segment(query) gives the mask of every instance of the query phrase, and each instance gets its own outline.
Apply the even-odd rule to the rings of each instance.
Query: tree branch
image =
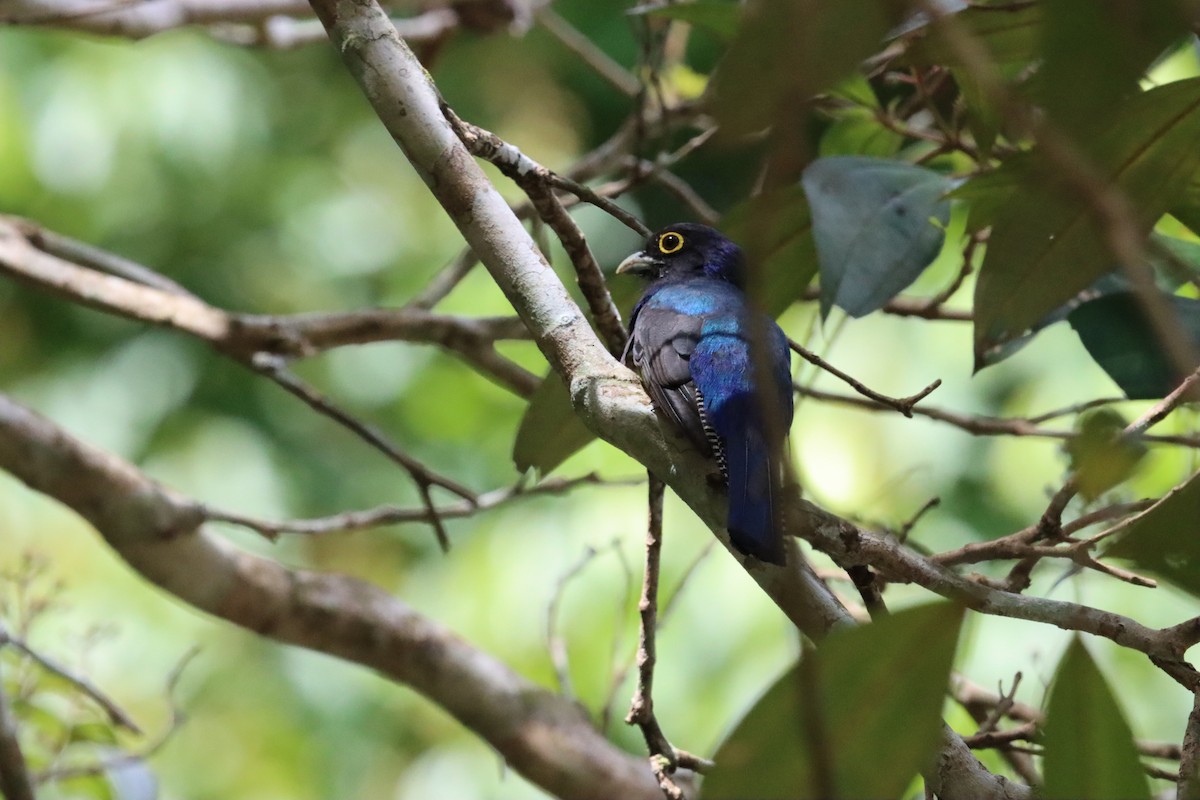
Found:
[[[422,616],[378,588],[352,578],[289,569],[243,551],[199,529],[205,510],[198,504],[152,482],[128,464],[72,438],[45,419],[0,394],[0,466],[37,491],[61,501],[88,520],[125,561],[147,579],[199,609],[277,641],[316,650],[367,667],[411,687],[437,703],[491,745],[523,776],[559,797],[603,800],[613,797],[659,799],[659,787],[643,760],[617,750],[594,729],[583,711],[569,701],[532,684],[437,623]]]
[[[8,800],[35,800],[34,794],[27,765],[19,743],[16,721],[12,714],[7,695],[0,682],[0,795]]]
[[[575,410],[592,431],[641,462],[664,481],[698,514],[728,550],[725,497],[711,490],[704,479],[709,467],[703,457],[680,439],[667,440],[636,377],[612,359],[503,198],[478,167],[444,115],[442,100],[425,72],[373,0],[312,0],[313,6],[350,71],[384,124],[533,334],[536,343],[568,387]],[[806,635],[819,640],[833,627],[852,623],[853,619],[789,544],[789,566],[778,567],[741,559],[747,571],[781,609]],[[957,736],[946,730],[943,797],[954,797],[957,785],[968,786],[973,793],[959,792],[960,797],[999,797],[1008,795],[1008,784],[985,770]]]

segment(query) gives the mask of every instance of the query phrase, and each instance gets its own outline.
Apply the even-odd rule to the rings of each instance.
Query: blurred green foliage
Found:
[[[317,45],[290,52],[239,49],[187,30],[131,42],[15,27],[0,31],[0,209],[150,265],[215,305],[268,314],[401,305],[460,250],[461,239],[374,117],[331,49]],[[0,476],[0,565],[15,563],[26,549],[48,554],[68,588],[60,626],[34,632],[33,643],[60,643],[70,627],[111,621],[116,637],[90,661],[90,673],[150,732],[166,726],[160,680],[193,642],[202,649],[179,689],[189,720],[151,761],[167,798],[527,798],[541,796],[445,714],[414,694],[334,659],[277,646],[184,609],[138,579],[69,513]],[[1120,392],[1066,325],[1047,326],[1018,353],[973,378],[971,324],[834,313],[823,324],[813,303],[795,303],[818,270],[810,210],[798,184],[780,185],[749,203],[764,151],[793,178],[816,155],[890,158],[958,177],[979,166],[879,122],[918,93],[910,86],[844,79],[895,19],[892,3],[846,3],[793,46],[788,26],[761,12],[734,37],[725,5],[706,2],[683,69],[663,79],[681,97],[705,85],[731,36],[733,66],[716,109],[748,132],[775,118],[792,125],[773,146],[702,147],[675,168],[765,266],[764,296],[787,330],[874,388],[899,397],[942,378],[930,404],[977,414],[1023,417]],[[0,280],[0,388],[185,494],[245,514],[292,518],[417,499],[404,476],[381,456],[279,390],[184,337],[104,315]],[[454,548],[445,557],[422,525],[268,544],[231,529],[230,538],[291,565],[356,574],[381,585],[545,686],[556,685],[546,642],[548,605],[562,591],[556,633],[565,637],[574,691],[598,718],[611,701],[610,735],[632,752],[643,752],[642,737],[619,722],[631,691],[628,668],[637,632],[632,608],[644,525],[643,489],[595,486],[562,498],[534,498],[448,526]],[[866,522],[898,528],[933,495],[943,502],[910,533],[913,546],[936,551],[1010,533],[1036,521],[1072,460],[1053,439],[976,438],[942,424],[801,399],[792,438],[800,477],[814,501]],[[510,454],[527,405],[444,354],[420,346],[381,344],[340,350],[298,365],[302,376],[438,469],[481,491],[517,480]],[[720,552],[700,563],[660,633],[656,711],[677,746],[707,755],[800,650],[793,631],[735,563]],[[457,114],[500,135],[556,169],[607,139],[633,104],[538,26],[524,36],[459,34],[438,52],[430,71]],[[1096,109],[1144,109],[1151,94],[1187,95],[1183,120],[1195,125],[1196,50],[1189,41],[1141,76],[1168,35],[1152,14],[1125,32],[1100,15],[1073,33],[1067,16],[1081,4],[1062,0],[1005,14],[973,6],[959,15],[1012,78],[1055,47],[1046,94],[1058,120],[1105,119]],[[1001,152],[1011,166],[972,178],[955,197],[972,208],[972,228],[1009,216],[1055,236],[1075,218],[1055,194],[1017,196],[1024,141],[935,29],[904,55],[908,63],[949,65],[957,97],[930,96],[933,112],[963,115],[983,160]],[[1043,625],[968,616],[955,666],[989,686],[1024,672],[1019,699],[1038,705],[1068,637]],[[1094,649],[1138,737],[1177,741],[1189,704],[1180,689],[1138,654],[1099,641]],[[1057,588],[1062,572],[1043,566],[1032,589],[1131,614],[1151,627],[1177,622],[1192,602],[1167,585],[1153,593],[1086,572]],[[1191,242],[1200,181],[1171,171],[1185,157],[1171,149],[1136,189],[1174,240]],[[570,475],[640,476],[637,464],[602,444],[587,445],[566,422],[529,446],[560,445],[553,457],[521,451],[519,461]],[[554,8],[622,65],[637,64],[643,20],[588,0],[563,0]],[[1102,501],[1161,495],[1197,466],[1192,451],[1152,447],[1124,483],[1097,482]],[[711,537],[680,504],[668,500],[663,588],[671,593]],[[1010,296],[1026,326],[1113,265],[1072,261],[1070,286],[1043,293],[1038,272]],[[954,282],[962,261],[962,234],[951,221],[945,244],[907,291],[928,298]],[[439,308],[457,314],[506,314],[511,308],[479,268]],[[589,208],[577,216],[602,264],[612,265],[637,244],[627,229]],[[622,200],[653,228],[690,215],[672,194],[651,185]],[[1097,29],[1133,54],[1110,64],[1077,37]],[[1132,112],[1109,150],[1124,152],[1146,142]],[[1013,269],[1026,270],[1024,229],[1011,228],[1003,240]],[[540,375],[546,365],[530,343],[503,350]],[[796,380],[828,391],[843,387],[802,364]],[[1088,95],[1071,91],[1093,79],[1086,62],[1116,81]],[[887,591],[894,608],[928,597],[899,585]],[[1195,429],[1195,412],[1178,412],[1160,431]],[[568,584],[558,581],[591,547],[600,553]],[[1170,548],[1141,560],[1170,578]],[[970,308],[973,276],[951,298],[952,309]],[[820,107],[793,102],[818,89],[834,100]],[[1176,84],[1128,98],[1137,80]],[[646,145],[648,155],[683,143],[679,134]],[[1161,544],[1166,529],[1146,522],[1143,536]],[[1191,126],[1171,135],[1195,150]],[[568,278],[569,266],[555,247],[555,268]],[[1131,419],[1147,404],[1121,405]],[[1183,5],[1152,4],[1168,16]]]

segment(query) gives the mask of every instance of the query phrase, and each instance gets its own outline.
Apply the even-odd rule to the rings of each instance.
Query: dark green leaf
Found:
[[[801,186],[796,186],[754,197],[730,211],[721,225],[727,235],[742,246],[755,277],[750,281],[752,293],[762,300],[762,308],[775,317],[799,298],[817,273],[817,258],[809,209]]]
[[[1064,303],[1112,267],[1104,232],[1098,225],[1087,202],[1053,177],[1061,173],[1050,163],[1039,169],[1026,170],[1023,190],[1012,195],[997,212],[986,255],[976,286],[975,305],[975,348],[978,366],[981,354],[993,346],[1018,337],[1049,312]],[[1200,79],[1189,79],[1147,91],[1124,105],[1111,126],[1089,149],[1091,157],[1107,178],[1121,188],[1138,215],[1136,222],[1146,230],[1174,203],[1200,164],[1200,149],[1194,145],[1200,138]]]
[[[1196,596],[1200,596],[1200,472],[1162,499],[1134,523],[1116,544],[1107,551],[1106,556],[1128,559],[1137,567],[1154,573]]]
[[[1042,795],[1047,800],[1137,800],[1150,797],[1149,788],[1137,754],[1131,730],[1124,718],[1108,685],[1078,636],[1072,639],[1061,661],[1053,682],[1047,708],[1047,718],[1043,740],[1045,783]]]
[[[1044,0],[1045,22],[1041,50],[1045,57],[1036,77],[1035,97],[1053,120],[1068,133],[1081,139],[1089,136],[1097,123],[1111,114],[1121,99],[1131,96],[1138,91],[1138,81],[1152,61],[1172,42],[1189,33],[1188,21],[1175,1],[1120,0],[1098,4],[1093,0]]]
[[[835,304],[857,318],[879,308],[911,283],[941,250],[951,205],[945,196],[952,186],[951,180],[936,172],[902,162],[859,157],[834,157],[815,160],[805,171],[802,182],[812,210],[813,228],[820,268],[822,313]]]
[[[993,8],[975,4],[953,15],[953,20],[963,31],[984,44],[994,63],[1002,65],[1027,63],[1035,59],[1039,52],[1039,39],[1043,18],[1043,7],[1039,4],[1007,4]],[[903,58],[902,63],[930,66],[935,65],[958,67],[964,66],[951,40],[945,35],[941,23],[935,23],[922,29],[922,36],[911,45]]]
[[[1194,234],[1200,235],[1200,172],[1191,178],[1177,203],[1171,207],[1170,213],[1190,229]]]
[[[958,67],[953,67],[951,73],[960,91],[960,95],[966,111],[966,120],[980,152],[985,156],[989,154],[1001,129],[1003,117],[993,100],[988,96],[970,70]]]
[[[1101,409],[1084,415],[1080,419],[1078,436],[1067,443],[1067,450],[1071,458],[1071,467],[1075,474],[1081,493],[1086,499],[1091,500],[1129,478],[1146,453],[1145,444],[1124,437],[1123,430],[1127,423],[1119,413],[1111,409]]]
[[[1010,203],[1013,196],[1019,192],[1031,166],[1031,160],[1026,153],[1019,153],[1006,159],[999,168],[973,176],[950,192],[948,197],[966,202],[969,208],[968,231],[978,231],[993,225],[1002,210]]]
[[[940,738],[942,706],[962,619],[961,608],[939,603],[908,609],[872,624],[833,633],[816,652],[806,655],[802,667],[791,669],[755,704],[715,754],[717,769],[704,781],[703,796],[706,800],[741,798],[819,798],[834,795],[843,798],[898,797],[919,771],[929,764]]]
[[[805,100],[851,74],[866,57],[882,48],[882,40],[896,18],[892,4],[881,0],[840,0],[836,2],[781,2],[777,0],[760,0],[749,5],[739,31],[714,78],[714,110],[724,137],[738,137],[776,124],[780,131],[792,130],[806,111]]]
[[[976,368],[981,369],[999,362],[1019,351],[1040,331],[1053,324],[1067,319],[1072,312],[1086,303],[1113,294],[1133,291],[1133,286],[1123,271],[1118,269],[1102,276],[1085,290],[1041,319],[1026,334],[995,346],[980,354],[981,362]],[[1149,258],[1159,288],[1169,295],[1200,272],[1200,244],[1152,233]],[[1092,334],[1099,333],[1101,339],[1113,338],[1117,340],[1107,345],[1102,343],[1096,346],[1101,349],[1115,347],[1122,350],[1122,335],[1110,337],[1107,329],[1088,329],[1089,341],[1095,340]],[[1118,326],[1133,324],[1144,327],[1141,317],[1131,320],[1123,315],[1116,315]],[[1147,372],[1152,374],[1159,371],[1154,364],[1142,364]],[[1138,380],[1123,377],[1119,383],[1137,384]],[[1157,386],[1166,382],[1165,378],[1161,381],[1151,379],[1148,385]],[[1133,367],[1138,366],[1136,357],[1131,357]],[[1180,310],[1187,319],[1186,307]]]
[[[86,742],[106,744],[115,744],[117,740],[115,732],[112,726],[104,723],[96,722],[86,722],[71,726],[68,736],[68,742]]]
[[[1200,243],[1152,233],[1150,259],[1160,285],[1164,290],[1172,292],[1184,283],[1194,281],[1200,276]]]
[[[1119,291],[1081,304],[1067,316],[1089,354],[1130,399],[1154,399],[1163,397],[1177,386],[1183,377],[1170,361],[1142,307],[1133,292]],[[1200,347],[1200,300],[1165,295],[1165,300],[1174,308],[1181,326],[1189,333],[1195,346]]]
[[[738,30],[741,8],[737,3],[698,0],[695,2],[681,3],[669,5],[645,5],[631,9],[628,13],[632,15],[641,15],[682,21],[708,30],[727,40],[733,38]]]
[[[524,472],[534,467],[544,476],[595,438],[574,412],[568,391],[555,372],[551,371],[533,395],[520,424],[513,449],[513,459],[518,471]]]

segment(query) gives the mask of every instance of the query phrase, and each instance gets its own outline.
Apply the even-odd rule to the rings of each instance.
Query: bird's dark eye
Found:
[[[673,232],[668,232],[659,236],[658,241],[658,247],[661,253],[668,255],[678,252],[684,246],[684,238],[679,233]]]

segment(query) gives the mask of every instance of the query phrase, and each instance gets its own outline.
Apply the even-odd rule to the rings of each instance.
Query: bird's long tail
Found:
[[[748,426],[723,437],[729,488],[729,503],[728,530],[732,544],[740,551],[761,560],[777,564],[784,564],[784,551],[781,527],[778,518],[776,504],[782,501],[782,491],[772,472],[772,454],[763,431],[754,426]]]

